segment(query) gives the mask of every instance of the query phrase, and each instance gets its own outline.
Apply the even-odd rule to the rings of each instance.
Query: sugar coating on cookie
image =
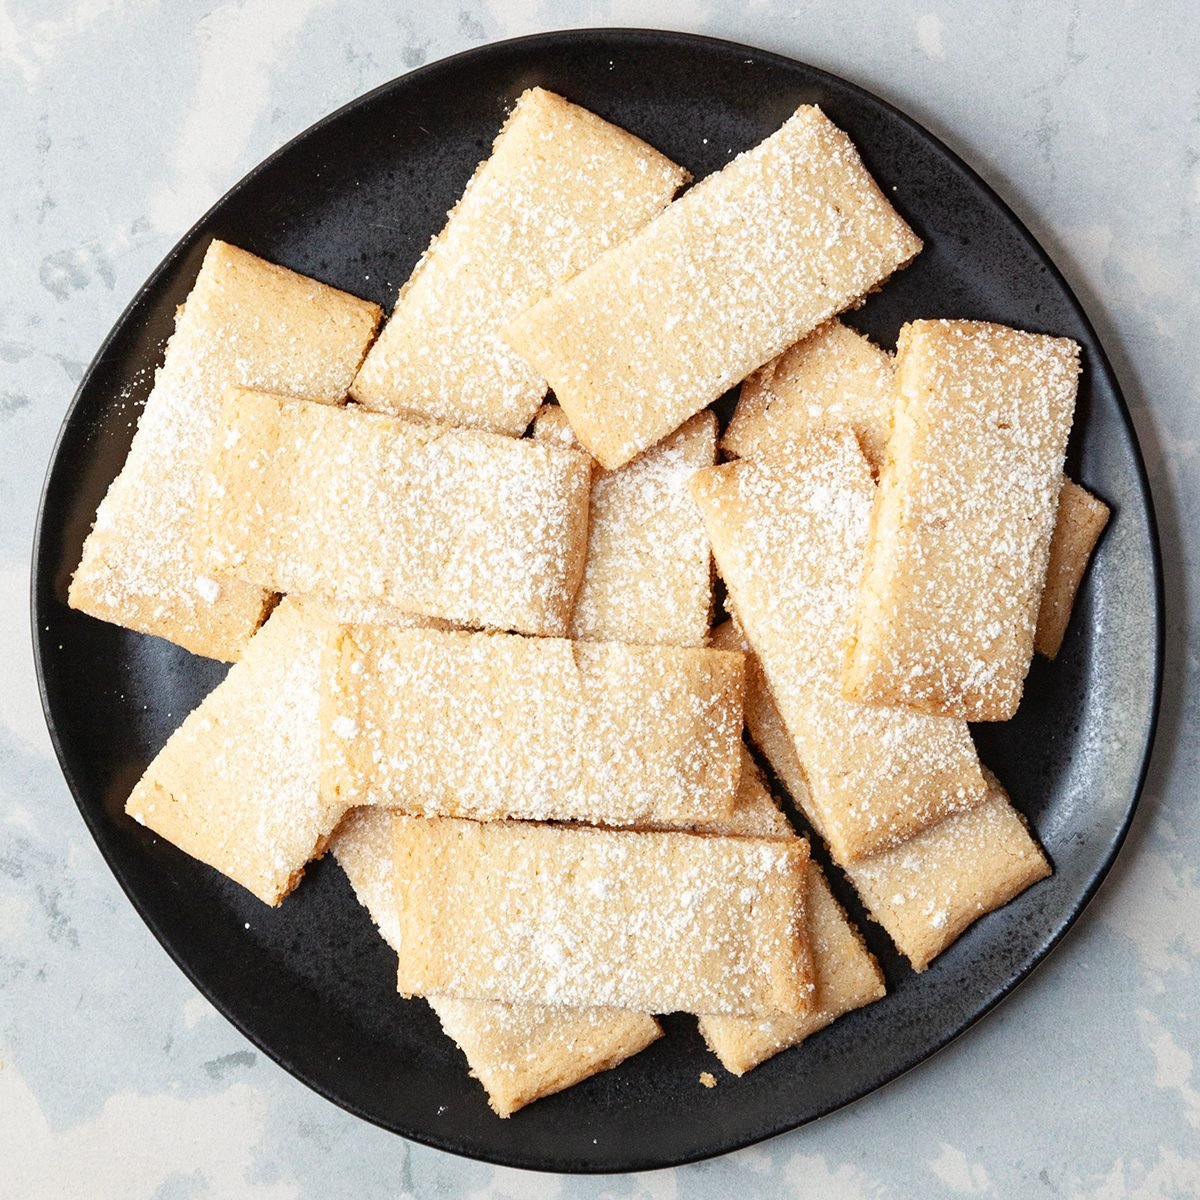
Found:
[[[317,593],[341,600],[380,601],[397,608],[466,625],[560,635],[567,627],[583,567],[592,465],[580,451],[477,431],[414,423],[356,408],[334,408],[235,389],[227,395],[200,496],[196,535],[197,553],[205,570],[288,592]]]
[[[839,686],[843,642],[856,595],[874,486],[854,434],[844,429],[812,434],[784,460],[739,460],[697,473],[691,489],[704,515],[718,566],[740,624],[759,659],[811,785],[823,832],[841,861],[853,861],[905,839],[952,812],[969,808],[984,799],[984,778],[965,722],[845,700]]]
[[[820,866],[809,861],[805,904],[809,943],[812,956],[815,987],[815,1008],[806,1016],[751,1019],[712,1015],[700,1017],[699,1030],[724,1067],[739,1076],[784,1050],[799,1044],[843,1015],[883,997],[887,989],[878,963],[830,890]]]
[[[732,457],[754,457],[783,452],[789,440],[825,425],[848,425],[854,432],[873,473],[880,471],[891,430],[893,367],[891,355],[835,317],[750,375],[742,384],[736,408],[721,441],[722,449]]]
[[[699,413],[659,444],[613,472],[598,468],[593,478],[589,516],[587,556],[571,622],[570,637],[579,640],[620,640],[635,643],[702,645],[708,633],[712,608],[712,573],[710,549],[703,522],[686,488],[693,471],[716,462],[716,414]],[[534,438],[569,445],[579,445],[561,408],[549,404],[540,410],[534,423]]]
[[[661,1036],[662,1028],[652,1016],[617,1008],[575,1008],[429,997],[429,1002],[446,1032],[464,1052],[470,1070],[485,1088],[491,1108],[504,1118],[533,1101],[573,1085],[634,1055]],[[347,813],[330,842],[330,851],[345,872],[358,899],[394,951],[401,944],[395,888],[405,882],[396,878],[393,859],[394,815],[386,809],[359,808]]]
[[[984,769],[988,793],[983,802],[967,812],[952,815],[897,846],[856,862],[839,864],[873,916],[919,972],[981,916],[1001,906],[1052,871],[1046,857],[994,775]],[[793,743],[776,708],[757,657],[746,654],[746,723],[750,735],[815,831],[822,837],[821,819]],[[712,644],[728,650],[747,648],[743,636],[731,620],[715,629]]]
[[[350,626],[334,631],[325,658],[322,719],[323,787],[332,803],[389,805],[413,813],[493,819],[571,820],[626,826],[648,822],[707,825],[727,818],[733,809],[742,755],[742,655],[708,649],[579,642],[508,635]]]
[[[917,254],[922,245],[871,179],[850,139],[815,107],[803,106],[770,137],[688,191],[651,222],[515,320],[505,332],[510,343],[548,380],[583,445],[607,468],[620,467],[831,316],[854,304]]]
[[[812,973],[806,935],[804,901],[808,852],[803,839],[728,837],[416,817],[397,821],[395,870],[404,883],[399,895],[400,948],[397,988],[403,993],[581,1006],[615,1006],[649,1012],[735,1013],[747,1016],[808,1012],[813,1004]]]
[[[319,853],[348,806],[324,803],[319,792],[319,684],[321,656],[334,615],[320,605],[285,597],[251,640],[226,677],[184,721],[156,756],[126,801],[126,813],[181,849],[227,875],[267,904],[276,905],[296,885],[306,864]]]
[[[107,621],[168,639],[200,655],[235,661],[269,609],[269,595],[261,587],[230,579],[217,579],[197,562],[192,544],[201,480],[218,423],[224,386],[234,384],[330,403],[342,401],[382,316],[379,307],[216,240],[209,245],[194,287],[176,317],[176,325],[124,465],[100,505],[69,590],[70,606]]]
[[[866,561],[841,683],[847,697],[976,721],[1009,719],[1018,707],[1030,661],[1077,389],[1079,350],[1077,343],[980,321],[916,321],[902,328],[897,350],[893,430],[871,521]]]
[[[539,87],[522,93],[495,141],[490,157],[479,165],[441,233],[437,235],[400,291],[394,311],[354,381],[352,397],[369,408],[520,436],[547,390],[544,380],[499,337],[504,325],[661,211],[688,177],[687,172],[631,134]]]
[[[1034,640],[1035,650],[1051,660],[1057,656],[1068,624],[1076,596],[1095,546],[1109,519],[1110,511],[1105,503],[1071,480],[1064,479],[1060,493],[1050,546],[1045,584],[1041,597]]]

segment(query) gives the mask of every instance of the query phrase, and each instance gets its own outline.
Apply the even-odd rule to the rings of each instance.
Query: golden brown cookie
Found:
[[[742,656],[709,649],[579,642],[508,635],[350,626],[335,631],[325,664],[322,728],[323,789],[330,804],[395,806],[411,813],[493,819],[572,820],[623,826],[646,823],[707,825],[727,818],[733,809],[742,752]]]
[[[201,493],[196,528],[197,553],[206,571],[289,592],[323,595],[346,601],[381,601],[399,609],[460,624],[556,635],[566,631],[582,571],[586,546],[591,464],[580,451],[478,431],[415,423],[355,408],[334,408],[236,389],[226,399]]]
[[[1001,906],[1052,871],[1049,862],[995,777],[985,769],[988,797],[974,809],[945,818],[904,843],[857,862],[839,864],[873,916],[920,972],[977,918]],[[770,694],[761,666],[753,654],[746,654],[746,723],[751,736],[815,831],[822,836],[821,815],[813,803],[805,774]],[[746,642],[731,621],[715,629],[712,644],[728,650],[745,648]]]
[[[201,481],[218,421],[223,390],[230,383],[330,403],[342,402],[381,317],[379,307],[215,240],[209,246],[192,292],[176,316],[176,327],[144,409],[127,460],[101,504],[68,593],[71,606],[104,620],[166,638],[196,653],[228,661],[236,660],[269,609],[269,594],[260,587],[229,579],[218,580],[197,563],[191,543]]]
[[[752,458],[778,452],[790,439],[826,425],[850,425],[874,474],[879,474],[891,429],[893,366],[891,356],[863,335],[833,318],[749,376],[742,384],[735,410],[721,441],[722,449],[732,457]]]
[[[610,1006],[653,1012],[733,1013],[746,1016],[808,1012],[814,999],[803,908],[808,850],[804,840],[605,830],[520,823],[405,817],[397,820],[396,872],[404,882],[399,899],[400,945],[398,988],[402,993],[587,1007]]]
[[[842,678],[846,697],[975,721],[1007,720],[1017,709],[1030,663],[1076,393],[1080,352],[1077,343],[979,321],[916,321],[902,328],[897,351],[893,430],[871,519],[866,560]]]
[[[634,1055],[663,1034],[653,1016],[614,1008],[582,1009],[431,997],[429,1001],[447,1034],[461,1047],[471,1071],[486,1090],[491,1108],[503,1118],[541,1097],[565,1089]],[[394,950],[400,945],[395,887],[404,883],[396,878],[393,861],[394,815],[386,809],[359,808],[347,814],[330,842],[330,849],[351,882],[358,899]]]
[[[884,997],[887,988],[877,962],[831,892],[818,864],[809,862],[805,911],[816,986],[814,1010],[805,1016],[750,1019],[714,1015],[700,1017],[699,1026],[702,1036],[726,1069],[739,1076],[771,1057],[801,1042],[846,1013]]]
[[[348,806],[324,804],[319,793],[319,667],[332,616],[320,605],[285,597],[253,638],[226,677],[181,724],[147,769],[127,800],[125,812],[187,853],[229,876],[267,904],[276,905],[297,884],[306,864],[319,853]]]
[[[1110,511],[1107,505],[1078,484],[1064,478],[1060,493],[1049,554],[1045,585],[1041,597],[1034,640],[1035,650],[1051,660],[1057,656],[1069,621],[1075,598],[1095,546],[1109,519]]]
[[[586,561],[569,632],[575,640],[607,640],[678,645],[702,645],[708,633],[712,607],[712,568],[707,533],[686,486],[693,471],[716,462],[716,417],[711,411],[698,414],[662,442],[613,472],[597,468],[592,485]],[[567,445],[578,445],[561,408],[549,404],[540,410],[534,423],[534,438]]]

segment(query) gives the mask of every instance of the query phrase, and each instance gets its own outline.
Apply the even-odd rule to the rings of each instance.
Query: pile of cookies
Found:
[[[802,106],[776,133],[677,197],[688,173],[632,135],[557,96],[536,88],[523,94],[381,328],[378,307],[215,240],[176,324],[124,467],[101,504],[69,592],[74,608],[235,665],[153,760],[127,802],[128,815],[275,906],[297,885],[308,862],[330,850],[398,959],[398,993],[427,999],[501,1116],[622,1061],[662,1035],[653,1013],[692,1012],[720,1063],[738,1075],[884,993],[883,974],[767,787],[745,739],[758,748],[872,915],[919,971],[975,920],[1050,872],[1046,859],[998,781],[980,764],[966,723],[1012,716],[1035,648],[1053,658],[1107,508],[1061,474],[1076,395],[1078,348],[1067,340],[969,321],[913,320],[892,355],[837,320],[922,250],[843,134],[816,107]],[[741,382],[737,411],[722,436],[710,404]],[[712,629],[714,560],[732,619]]]

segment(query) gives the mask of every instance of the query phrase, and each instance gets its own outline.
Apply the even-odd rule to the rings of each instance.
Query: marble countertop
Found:
[[[1159,1198],[1200,1195],[1200,806],[1197,802],[1200,567],[1190,530],[1200,526],[1200,286],[1200,26],[1191,2],[951,5],[698,0],[681,2],[466,0],[447,6],[318,0],[214,2],[150,0],[9,0],[0,6],[0,685],[0,1192],[6,1197],[237,1198],[485,1196],[778,1197],[1034,1196]],[[27,613],[29,548],[42,474],[62,416],[89,359],[135,290],[185,229],[246,170],[323,114],[394,75],[475,44],[544,29],[621,23],[684,29],[756,44],[837,72],[885,97],[940,135],[1002,193],[1056,259],[1098,328],[1129,401],[1152,479],[1165,559],[1169,632],[1164,709],[1150,778],[1127,844],[1107,882],[1066,941],[999,1010],[932,1060],[863,1101],[810,1127],[710,1163],[634,1177],[567,1179],[492,1168],[404,1142],[332,1107],[251,1048],[176,969],[125,900],[81,822],[50,749],[34,682]]]

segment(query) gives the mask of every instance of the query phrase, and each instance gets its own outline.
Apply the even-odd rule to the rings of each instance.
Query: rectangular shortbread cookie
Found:
[[[68,594],[71,606],[104,620],[168,639],[196,653],[229,661],[236,660],[267,611],[269,597],[261,588],[230,580],[217,581],[195,563],[192,540],[200,484],[218,419],[223,388],[232,383],[335,404],[343,400],[382,315],[378,307],[219,241],[211,242],[192,291],[177,315],[175,330],[145,406],[126,462],[101,503]]]
[[[1077,388],[1079,349],[1077,343],[982,322],[919,320],[903,327],[898,342],[893,430],[870,525],[867,556],[842,679],[846,697],[976,721],[1009,719],[1018,707],[1030,661]]]
[[[955,814],[932,826],[905,843],[854,863],[838,863],[874,917],[919,972],[979,917],[999,907],[1051,872],[1047,859],[993,774],[983,771],[989,794],[983,803],[966,812]],[[746,654],[746,723],[751,736],[816,832],[824,838],[820,813],[816,808],[796,750],[771,697],[760,663],[753,654]],[[745,641],[731,621],[714,630],[713,644],[730,650],[747,648]]]
[[[647,822],[705,825],[728,817],[733,808],[742,751],[743,656],[709,649],[579,642],[501,634],[401,630],[351,626],[336,631],[327,650],[322,717],[323,787],[331,804],[392,806],[418,815],[577,821],[626,826]]]
[[[583,445],[607,468],[617,467],[660,440],[692,415],[831,316],[851,306],[919,252],[922,245],[870,178],[849,138],[815,107],[803,106],[772,136],[690,190],[649,224],[546,297],[507,327],[508,340],[549,382]]]
[[[323,803],[319,793],[319,685],[321,657],[334,616],[319,605],[289,597],[280,602],[225,678],[179,726],[147,769],[127,800],[125,812],[187,853],[229,876],[267,904],[276,905],[297,884],[306,863],[319,853],[348,806]]]
[[[648,1012],[733,1013],[746,1016],[810,1012],[813,992],[804,903],[808,849],[802,838],[773,839],[609,830],[503,822],[402,818],[396,824],[396,873],[405,882],[399,897],[400,945],[398,988],[402,993],[578,1006],[613,1006]]]
[[[1067,627],[1076,595],[1094,548],[1109,519],[1110,511],[1107,505],[1076,483],[1064,479],[1060,493],[1049,554],[1045,585],[1040,602],[1034,644],[1037,651],[1052,660],[1057,656]]]
[[[806,770],[825,834],[839,860],[852,861],[904,840],[952,812],[970,808],[984,798],[984,782],[966,723],[845,700],[838,691],[843,641],[854,604],[874,487],[867,464],[849,428],[809,435],[786,460],[740,460],[697,473],[691,487],[704,515],[717,564],[742,628],[763,665],[772,692]]]
[[[478,431],[411,423],[383,414],[290,401],[267,394],[236,390],[227,397],[201,495],[197,520],[197,550],[205,570],[288,592],[323,594],[341,600],[379,600],[403,610],[459,623],[541,634],[564,633],[582,572],[586,545],[591,463],[580,451]]]
[[[789,440],[825,425],[849,424],[874,474],[879,474],[891,429],[893,366],[891,356],[861,334],[833,318],[748,377],[742,384],[735,410],[721,441],[722,449],[731,456],[747,458],[765,456],[786,445]]]
[[[751,1019],[713,1015],[700,1017],[699,1026],[702,1036],[726,1069],[739,1076],[776,1054],[798,1044],[848,1012],[882,998],[886,991],[883,975],[875,959],[833,895],[818,864],[809,861],[806,900],[806,916],[816,989],[814,1010],[806,1016]]]
[[[535,87],[522,94],[496,140],[490,158],[481,163],[447,221],[401,289],[392,315],[353,383],[353,397],[368,408],[518,436],[525,430],[546,390],[545,382],[499,337],[503,326],[662,210],[688,177],[687,172],[629,133],[547,91]]]
[[[708,633],[712,606],[712,573],[710,549],[703,522],[686,488],[693,471],[716,462],[716,417],[711,411],[698,414],[658,445],[613,472],[598,469],[592,482],[587,557],[569,632],[575,640],[617,640],[643,644],[702,645]],[[578,446],[561,407],[544,405],[534,422],[535,438]]]
[[[614,1067],[661,1036],[663,1030],[652,1016],[617,1008],[582,1009],[431,997],[429,1001],[446,1032],[463,1050],[472,1073],[484,1087],[493,1110],[505,1118],[532,1101],[574,1085],[596,1073]],[[356,895],[390,946],[399,948],[398,911],[393,849],[395,816],[386,809],[359,808],[347,814],[330,843],[330,849],[350,881]]]

